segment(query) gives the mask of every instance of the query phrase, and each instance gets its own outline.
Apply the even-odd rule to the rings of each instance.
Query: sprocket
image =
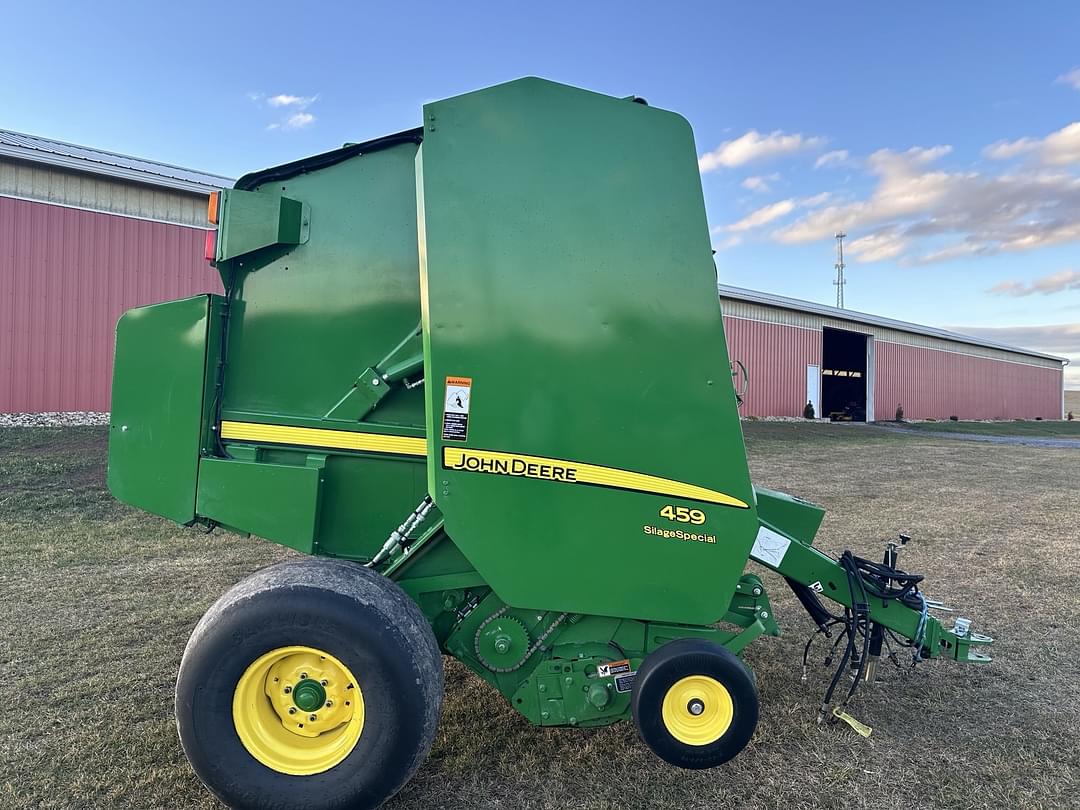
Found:
[[[485,667],[494,672],[508,672],[517,669],[530,652],[532,641],[531,635],[523,622],[512,616],[503,615],[494,617],[479,627],[474,640],[474,650],[479,660]]]

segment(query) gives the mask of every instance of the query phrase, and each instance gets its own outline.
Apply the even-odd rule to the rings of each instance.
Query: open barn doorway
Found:
[[[821,388],[822,408],[821,415],[836,421],[867,421],[867,335],[840,329],[823,328],[822,383]]]

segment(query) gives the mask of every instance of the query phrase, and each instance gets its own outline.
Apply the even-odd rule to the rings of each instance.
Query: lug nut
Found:
[[[328,700],[324,703],[327,708],[332,707],[333,703],[333,701],[332,700]]]
[[[290,707],[288,710],[289,714],[291,715],[296,713],[296,709],[294,707]]]
[[[322,679],[321,681],[320,679],[320,684],[325,687],[326,686],[328,685],[328,681],[326,679]]]
[[[313,722],[317,720],[317,716],[316,714],[312,714],[309,716],[309,720]]]
[[[290,694],[292,690],[291,686],[286,685],[283,690],[285,694]]]
[[[302,680],[307,679],[308,675],[306,672],[302,672],[300,677],[301,677]]]

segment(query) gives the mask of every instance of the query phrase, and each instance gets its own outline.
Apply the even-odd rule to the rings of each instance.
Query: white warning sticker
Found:
[[[598,665],[597,670],[597,676],[603,678],[631,673],[631,665],[629,660],[624,659],[619,661],[614,661]]]
[[[780,566],[790,545],[791,540],[761,525],[749,555],[762,563],[774,567]]]
[[[467,437],[469,412],[471,401],[471,392],[472,378],[450,376],[446,378],[442,440],[465,441]]]

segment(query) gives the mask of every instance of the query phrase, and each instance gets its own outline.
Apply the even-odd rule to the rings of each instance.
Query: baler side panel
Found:
[[[309,234],[306,243],[266,248],[229,262],[235,288],[228,350],[228,379],[225,388],[225,418],[251,419],[253,415],[323,420],[365,370],[387,355],[416,325],[420,318],[414,167],[416,144],[406,143],[256,189],[252,194],[287,197],[309,207]],[[381,404],[369,422],[423,426],[423,403],[419,392],[404,392]],[[228,225],[236,240],[243,238],[235,222]]]
[[[219,297],[204,295],[128,310],[117,323],[111,410],[107,484],[115,498],[182,524],[195,519],[197,470],[203,433],[204,383],[207,371],[207,338],[211,314],[211,302]]]
[[[726,611],[758,525],[730,374],[693,138],[687,122],[673,113],[536,79],[527,79],[425,106],[424,142],[419,155],[421,288],[424,300],[430,490],[445,518],[447,532],[505,602],[513,605],[697,624],[718,620]],[[466,432],[458,416],[444,437],[448,376],[472,381]],[[683,522],[690,510],[700,510],[704,523]]]
[[[253,468],[212,464],[200,515],[312,553],[368,560],[425,493],[422,391],[398,385],[371,410],[347,407],[366,371],[379,363],[414,332],[420,318],[414,164],[417,142],[398,138],[364,148],[343,149],[335,160],[317,157],[287,173],[271,171],[240,181],[241,190],[224,195],[218,266],[231,293],[220,435],[228,447],[251,454]],[[278,531],[273,520],[257,519],[263,503],[255,486],[235,487],[235,497],[250,502],[226,504],[220,497],[225,481],[283,481],[286,471],[257,469],[262,465],[307,466],[313,452],[327,456],[317,485],[294,488],[295,505],[276,504],[297,518]],[[306,482],[313,480],[309,472],[296,473]]]

